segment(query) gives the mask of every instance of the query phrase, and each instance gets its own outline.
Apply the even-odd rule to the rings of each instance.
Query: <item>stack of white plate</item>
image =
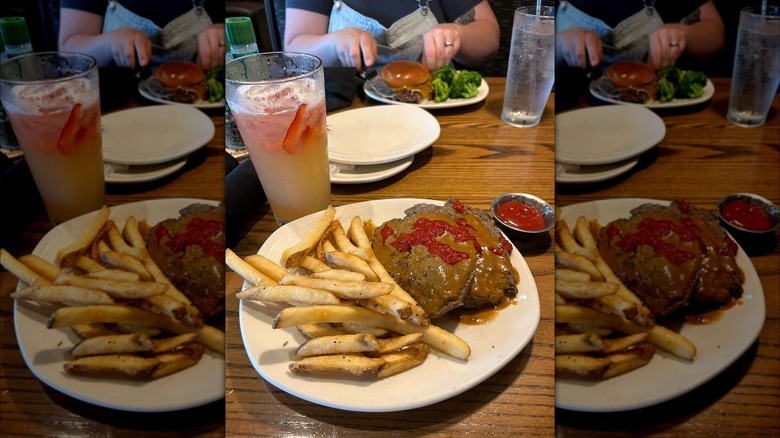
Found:
[[[622,174],[633,168],[638,163],[640,154],[655,146],[664,138],[666,130],[663,120],[651,110],[639,105],[619,105],[615,106],[601,106],[569,111],[555,116],[556,146],[555,150],[556,170],[556,183],[591,183],[606,180]]]
[[[440,126],[436,118],[426,111],[415,106],[401,105],[383,105],[343,111],[327,117],[329,159],[331,163],[331,182],[338,184],[353,184],[377,181],[393,176],[405,170],[412,164],[415,154],[425,149],[438,139],[440,132]]]
[[[159,105],[135,108],[111,113],[102,117],[102,137],[105,177],[106,183],[137,183],[150,181],[165,177],[184,167],[190,154],[208,143],[214,136],[215,129],[212,120],[198,109],[187,105]]]

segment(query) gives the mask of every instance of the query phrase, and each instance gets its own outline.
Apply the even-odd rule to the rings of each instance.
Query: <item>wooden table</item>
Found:
[[[666,136],[657,147],[644,154],[638,167],[628,174],[603,183],[579,186],[557,185],[556,200],[560,207],[584,201],[618,198],[686,199],[692,205],[712,210],[723,195],[735,192],[750,192],[759,194],[780,205],[780,106],[776,95],[766,126],[758,128],[743,128],[730,124],[725,118],[731,79],[715,79],[716,92],[711,102],[693,110],[660,113],[667,127]],[[556,437],[645,435],[677,437],[682,436],[780,436],[780,350],[777,343],[780,338],[780,249],[777,244],[778,231],[768,239],[770,248],[750,257],[758,273],[766,300],[766,319],[759,338],[742,357],[715,378],[692,392],[662,404],[634,411],[609,414],[582,413],[556,410]]]
[[[238,325],[238,300],[233,296],[242,286],[242,279],[232,271],[227,274],[227,357],[229,364],[226,371],[226,419],[228,436],[368,436],[381,434],[391,436],[430,434],[442,436],[487,435],[524,436],[553,436],[552,294],[553,286],[553,255],[550,246],[551,232],[546,239],[526,241],[514,240],[531,269],[539,291],[541,303],[541,321],[533,340],[520,354],[498,373],[465,393],[434,405],[413,410],[389,413],[364,413],[343,411],[312,404],[282,391],[263,380],[248,360]],[[332,185],[332,200],[335,206],[369,200],[412,197],[444,201],[453,196],[467,204],[488,210],[494,196],[506,192],[524,192],[534,194],[549,201],[553,201],[553,103],[551,98],[540,126],[528,129],[513,128],[500,120],[505,79],[489,78],[490,93],[484,102],[468,107],[433,112],[441,126],[441,136],[431,147],[417,154],[411,167],[397,176],[379,182],[357,185]],[[241,233],[241,240],[232,248],[240,257],[254,254],[277,227],[268,207],[260,209]],[[352,108],[375,103],[356,100]]]
[[[145,434],[149,436],[224,436],[224,401],[220,400],[201,407],[170,413],[135,413],[112,410],[85,403],[58,392],[37,379],[27,367],[17,346],[13,317],[13,302],[9,295],[16,287],[17,279],[3,269],[0,273],[0,344],[2,348],[0,364],[0,436],[81,436],[86,437],[125,436]],[[225,157],[224,146],[224,115],[218,110],[208,112],[216,128],[214,136],[207,146],[193,153],[185,167],[173,175],[158,181],[129,185],[107,185],[106,203],[110,206],[158,198],[194,198],[222,200],[224,193]],[[16,256],[28,254],[52,227],[41,203],[36,217],[6,249]],[[131,99],[127,106],[133,107],[139,104]]]

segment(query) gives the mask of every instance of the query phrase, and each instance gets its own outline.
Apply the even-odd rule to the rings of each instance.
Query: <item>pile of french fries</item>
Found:
[[[586,217],[582,216],[576,221],[573,233],[565,221],[558,220],[556,224],[556,244],[555,251],[556,269],[555,292],[555,368],[558,373],[591,378],[610,378],[649,364],[657,347],[685,360],[693,360],[696,350],[694,344],[680,334],[658,324],[649,310],[636,295],[624,286],[600,255],[594,235],[598,234],[598,224],[589,222]]]
[[[50,329],[71,328],[80,340],[69,352],[70,358],[64,365],[64,370],[70,374],[94,377],[126,377],[142,379],[156,379],[195,365],[203,357],[205,347],[224,355],[224,332],[205,323],[201,314],[188,298],[169,281],[149,255],[144,237],[149,226],[145,221],[140,222],[134,217],[127,218],[121,231],[113,219],[109,208],[104,206],[87,228],[73,242],[59,250],[54,263],[32,254],[16,258],[4,249],[0,249],[0,264],[22,282],[23,286],[11,294],[14,299],[38,303],[42,306],[52,305],[56,308],[47,323]]]
[[[428,356],[431,347],[457,359],[465,360],[472,354],[469,345],[459,337],[431,323],[424,311],[414,299],[397,284],[374,255],[363,219],[359,216],[354,216],[346,227],[335,218],[336,209],[330,206],[301,241],[286,249],[279,263],[257,254],[241,258],[230,249],[226,249],[226,265],[254,286],[237,293],[238,299],[262,302],[289,304],[280,311],[272,324],[273,328],[296,327],[306,340],[295,351],[296,359],[288,367],[293,373],[338,374],[373,377],[380,379],[405,371],[423,363]]]

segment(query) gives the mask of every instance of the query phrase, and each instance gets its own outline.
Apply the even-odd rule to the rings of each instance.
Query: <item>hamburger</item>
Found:
[[[655,99],[657,94],[656,73],[648,64],[638,61],[619,61],[609,66],[605,72],[605,76],[609,82],[613,85],[623,101],[635,103],[644,103]]]
[[[175,102],[186,103],[195,103],[204,100],[207,92],[206,75],[202,69],[195,63],[187,61],[169,61],[160,65],[154,72],[154,77],[165,89],[168,93],[169,99]]]
[[[209,319],[224,312],[225,295],[224,276],[225,233],[224,208],[205,204],[193,204],[179,211],[179,216],[162,221],[148,230],[146,241],[150,256],[173,285],[183,293],[198,309],[205,319]]]
[[[429,318],[435,319],[455,309],[475,309],[498,305],[507,298],[517,295],[518,274],[510,262],[510,255],[513,247],[496,226],[492,218],[484,211],[466,206],[455,200],[450,200],[445,205],[418,204],[405,211],[405,217],[391,220],[375,229],[372,236],[372,248],[377,258],[402,288],[408,292],[425,311]]]
[[[421,63],[413,61],[394,61],[381,68],[379,74],[381,78],[396,94],[396,99],[402,102],[415,103],[425,100],[430,100],[432,95],[431,76],[429,72]]]

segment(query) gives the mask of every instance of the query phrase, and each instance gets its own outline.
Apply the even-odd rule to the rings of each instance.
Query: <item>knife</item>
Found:
[[[368,68],[362,65],[362,72],[358,75],[370,86],[372,90],[380,96],[387,99],[395,100],[395,93],[379,75],[375,68]]]

